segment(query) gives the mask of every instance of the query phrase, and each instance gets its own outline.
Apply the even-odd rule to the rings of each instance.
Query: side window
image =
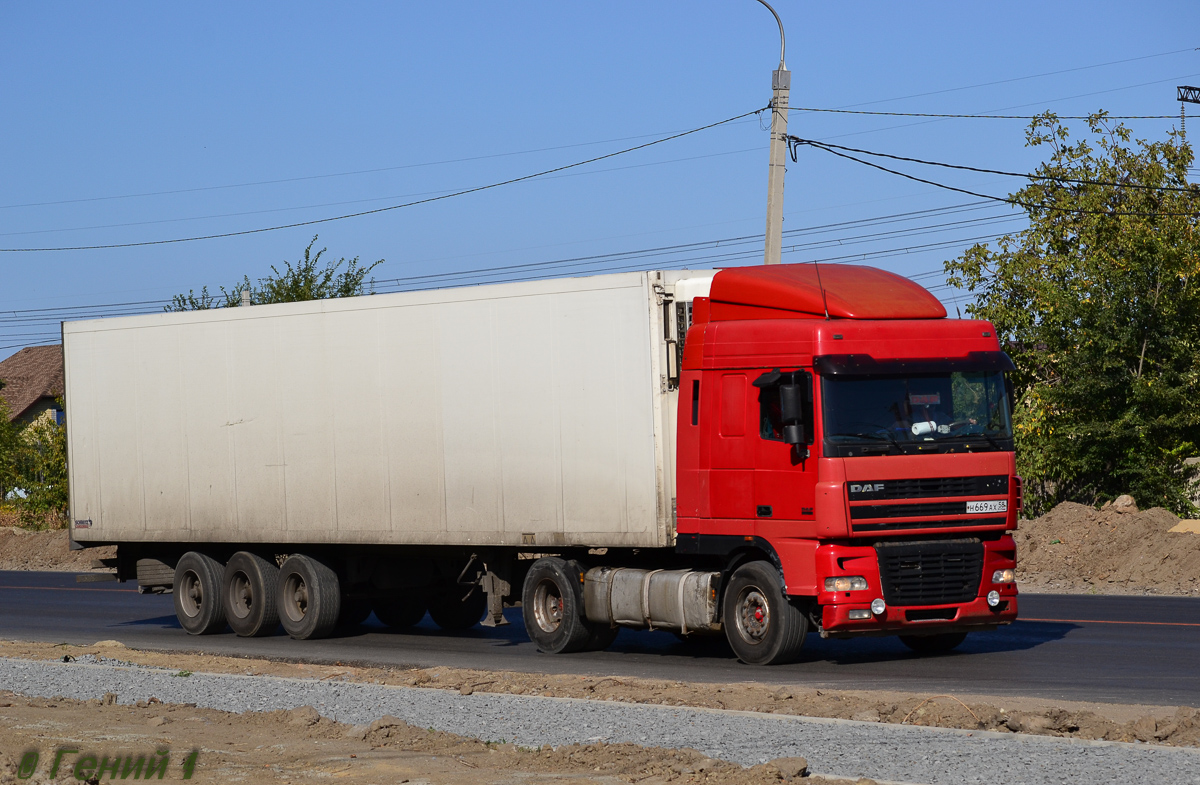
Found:
[[[812,375],[804,370],[788,371],[773,370],[757,378],[753,383],[759,390],[760,437],[767,440],[781,441],[791,444],[812,444],[814,440],[813,391]]]

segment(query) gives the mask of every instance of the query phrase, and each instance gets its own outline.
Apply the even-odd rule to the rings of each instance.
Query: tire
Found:
[[[411,628],[420,622],[424,617],[427,611],[427,604],[423,596],[415,592],[408,594],[400,594],[394,597],[378,598],[374,601],[373,607],[375,614],[379,621],[390,628],[399,629]]]
[[[948,653],[960,645],[967,636],[967,632],[958,632],[919,636],[913,635],[903,635],[899,636],[901,642],[911,650],[921,655],[935,655]]]
[[[475,587],[465,599],[462,594],[468,590],[465,586],[453,585],[447,587],[435,587],[429,594],[428,611],[431,618],[443,630],[465,630],[474,627],[481,619],[486,610],[486,597],[481,589]]]
[[[739,659],[748,664],[761,665],[782,664],[796,660],[803,645],[808,629],[807,616],[784,595],[781,580],[775,567],[766,561],[753,561],[742,565],[735,571],[726,589],[723,604],[724,629],[730,646]]]
[[[222,587],[223,610],[230,627],[239,637],[260,637],[274,635],[280,626],[277,601],[279,569],[275,564],[249,552],[237,552],[225,566]]]
[[[370,600],[365,598],[350,598],[342,596],[341,605],[336,627],[340,629],[353,629],[362,625],[370,615],[373,608]]]
[[[206,635],[222,631],[227,624],[222,601],[222,583],[224,567],[210,556],[197,552],[187,552],[178,562],[174,573],[173,586],[174,605],[178,621],[185,631],[193,635]]]
[[[522,589],[522,610],[526,631],[539,650],[552,654],[578,652],[603,643],[596,630],[597,625],[588,623],[584,615],[581,577],[582,571],[578,563],[555,557],[545,557],[535,562],[527,574]]]
[[[340,614],[341,597],[339,580],[335,572],[326,565],[315,559],[304,555],[297,554],[289,557],[280,568],[278,598],[278,614],[282,625],[290,637],[301,640],[327,637],[335,628]]]

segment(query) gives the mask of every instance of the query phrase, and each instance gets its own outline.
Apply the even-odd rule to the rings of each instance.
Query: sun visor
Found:
[[[866,354],[828,355],[814,357],[814,369],[823,376],[896,375],[931,373],[999,371],[1012,371],[1016,368],[1010,357],[1003,351],[986,352],[974,351],[963,357],[894,359],[878,360]]]
[[[922,286],[906,278],[877,268],[851,265],[817,265],[804,263],[722,269],[714,277],[710,292],[710,301],[823,316],[852,319],[917,319],[944,318],[947,314],[942,304]]]

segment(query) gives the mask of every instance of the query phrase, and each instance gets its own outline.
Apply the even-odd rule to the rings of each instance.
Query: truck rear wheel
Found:
[[[959,646],[966,638],[967,633],[963,632],[956,633],[945,633],[919,636],[913,635],[903,635],[899,636],[902,643],[915,652],[922,655],[933,655],[947,653]]]
[[[431,619],[441,628],[447,630],[464,630],[475,626],[480,620],[486,610],[486,597],[481,589],[476,588],[465,597],[461,596],[466,587],[454,585],[449,587],[435,587],[430,594],[428,608]]]
[[[425,616],[427,609],[427,604],[424,597],[415,593],[379,598],[374,601],[373,608],[376,616],[380,622],[389,627],[398,629],[409,628],[419,623]]]
[[[175,611],[181,627],[191,635],[211,634],[222,631],[227,623],[221,597],[223,566],[210,556],[197,552],[187,552],[178,562],[173,577],[173,594]]]
[[[327,637],[334,629],[339,618],[341,594],[338,577],[334,571],[320,561],[304,555],[297,554],[289,557],[280,568],[278,602],[278,614],[285,631],[294,639],[311,639]]]
[[[233,554],[224,570],[222,598],[225,615],[230,626],[236,634],[242,637],[261,637],[275,634],[279,626],[278,604],[276,600],[279,571],[277,566],[257,555],[244,551]]]
[[[567,561],[557,557],[545,557],[535,562],[527,573],[522,592],[522,611],[528,635],[541,651],[553,654],[583,651],[591,646],[598,648],[608,634],[598,635],[594,625],[589,624],[584,616],[581,575],[582,571],[577,563]]]
[[[790,601],[784,593],[778,571],[766,561],[753,561],[742,565],[735,571],[726,589],[723,607],[723,622],[728,641],[735,654],[745,663],[759,665],[783,664],[797,659],[809,627],[806,615]]]

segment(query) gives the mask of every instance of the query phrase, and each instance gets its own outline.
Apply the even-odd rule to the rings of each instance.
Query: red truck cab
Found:
[[[946,318],[945,308],[928,291],[907,279],[872,267],[796,265],[727,269],[716,273],[708,298],[696,298],[681,362],[677,435],[677,553],[771,562],[778,569],[787,598],[823,637],[897,634],[912,648],[924,652],[953,649],[970,632],[1013,622],[1017,614],[1014,531],[1021,502],[1020,480],[1015,473],[1009,392],[1003,373],[1014,368],[989,322]],[[753,623],[771,610],[750,593],[726,623]]]

